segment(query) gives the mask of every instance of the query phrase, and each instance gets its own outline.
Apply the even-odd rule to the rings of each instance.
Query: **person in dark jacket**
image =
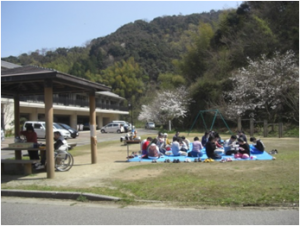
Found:
[[[251,137],[250,140],[253,144],[254,147],[258,150],[262,152],[265,150],[265,147],[263,143],[259,138],[258,141],[255,137]]]
[[[205,146],[208,140],[209,136],[209,132],[206,131],[204,135],[202,137],[201,142],[203,146]]]
[[[205,148],[206,146],[206,153],[208,157],[209,158],[216,159],[220,159],[223,157],[219,155],[214,152],[216,148],[215,139],[213,136],[210,136],[208,139],[208,143],[207,141]]]
[[[245,131],[239,131],[238,138],[242,138],[247,144],[247,137],[244,132]]]
[[[238,138],[239,148],[238,152],[235,156],[235,158],[241,158],[245,159],[250,157],[250,148],[249,144],[245,141],[244,142],[243,138]]]

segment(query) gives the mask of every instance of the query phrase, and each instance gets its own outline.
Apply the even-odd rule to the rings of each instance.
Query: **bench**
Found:
[[[4,170],[4,164],[20,164],[24,165],[24,174],[27,175],[32,174],[32,164],[40,162],[39,160],[21,160],[5,159],[1,159],[1,169],[3,174]]]

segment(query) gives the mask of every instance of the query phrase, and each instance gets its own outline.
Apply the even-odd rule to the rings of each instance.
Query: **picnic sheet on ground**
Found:
[[[273,158],[273,156],[266,152],[267,151],[262,152],[258,150],[252,145],[250,145],[250,147],[252,159],[251,158],[245,159],[239,159],[241,158],[236,159],[234,158],[230,155],[222,155],[222,159],[215,159],[215,161],[219,161],[223,159],[230,158],[232,158],[232,161],[245,161],[250,160],[248,161],[263,160],[272,160]],[[198,159],[198,157],[178,156],[169,155],[165,155],[155,160],[158,162],[163,162],[167,159],[169,159],[171,163],[174,159],[179,159],[181,163],[182,162],[187,158],[191,160],[192,163],[195,160],[193,159]],[[138,155],[137,157],[131,158],[128,159],[129,162],[152,162],[153,159],[147,158],[141,158],[141,155]],[[202,161],[208,158],[206,154],[205,148],[200,151],[203,153],[202,157],[200,157]],[[192,149],[191,144],[188,152]]]

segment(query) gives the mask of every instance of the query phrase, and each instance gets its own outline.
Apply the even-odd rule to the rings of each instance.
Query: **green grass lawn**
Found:
[[[268,206],[286,206],[294,203],[298,203],[299,199],[299,139],[291,138],[265,138],[263,140],[269,151],[275,147],[280,153],[276,156],[276,160],[268,161],[241,161],[222,163],[217,162],[209,163],[180,163],[180,165],[172,163],[148,164],[142,164],[138,166],[129,167],[124,173],[133,174],[139,171],[145,175],[140,179],[134,180],[125,180],[111,181],[112,184],[126,194],[131,194],[134,199],[151,200],[178,202],[184,205],[196,205],[201,204],[218,205]]]
[[[179,206],[220,205],[223,206],[291,206],[295,203],[298,207],[299,197],[299,138],[262,138],[268,152],[272,149],[276,149],[280,152],[276,155],[276,160],[266,161],[242,161],[219,163],[220,162],[206,163],[158,163],[154,164],[150,163],[142,163],[138,165],[131,165],[120,173],[122,179],[107,179],[106,187],[74,188],[39,186],[33,185],[25,186],[19,189],[69,191],[86,192],[107,195],[116,196],[124,199],[126,203],[132,203],[136,200],[152,200],[175,203]],[[101,146],[120,147],[120,141],[113,142],[101,143]],[[81,151],[85,152],[87,148],[77,147],[72,154],[80,155]],[[191,141],[196,134],[190,134],[187,138]],[[122,175],[133,175],[132,178],[128,176],[123,178]],[[3,183],[1,188],[8,188]],[[223,135],[224,140],[229,135]]]

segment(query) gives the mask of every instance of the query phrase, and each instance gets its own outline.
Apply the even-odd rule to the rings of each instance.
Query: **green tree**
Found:
[[[143,73],[143,70],[139,66],[134,60],[133,58],[130,58],[126,61],[122,61],[114,63],[113,65],[102,71],[100,77],[99,82],[100,82],[112,87],[112,91],[120,95],[129,100],[135,99],[139,99],[139,98],[143,93],[145,89],[144,83],[146,83],[148,79]]]
[[[210,46],[210,41],[213,36],[213,31],[212,26],[208,24],[200,23],[197,32],[191,34],[193,42],[187,46],[187,53],[183,57],[181,61],[175,61],[181,73],[180,74],[184,75],[187,79],[189,83],[195,82],[197,78],[202,77],[204,73],[207,68],[207,55],[208,57],[207,51]]]
[[[180,75],[175,75],[171,73],[168,73],[164,74],[160,74],[158,78],[158,82],[160,90],[161,89],[171,89],[182,86],[186,84],[186,81],[184,77]]]

